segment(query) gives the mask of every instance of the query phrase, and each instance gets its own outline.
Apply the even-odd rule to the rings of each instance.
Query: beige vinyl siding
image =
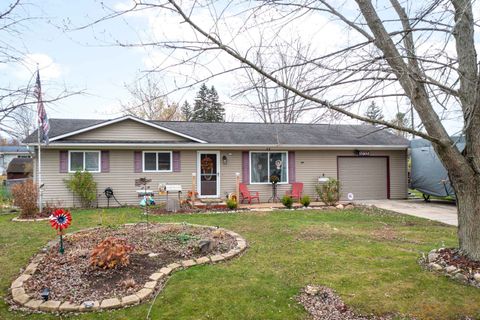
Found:
[[[111,187],[116,197],[121,204],[137,205],[139,201],[136,196],[136,190],[139,188],[134,185],[135,178],[146,177],[153,180],[149,185],[150,189],[157,192],[159,182],[171,184],[181,184],[185,192],[191,188],[192,178],[192,174],[196,169],[196,151],[181,151],[181,172],[156,172],[134,173],[134,150],[110,150],[110,173],[92,173],[97,183],[97,191],[102,194],[99,198],[99,206],[106,206],[107,202],[103,194],[103,190],[107,187]],[[44,197],[45,201],[61,201],[66,207],[79,206],[80,202],[72,196],[71,192],[67,190],[63,181],[69,174],[65,173],[59,173],[59,150],[43,150],[42,155],[43,183],[45,184],[44,191]],[[115,206],[117,205],[112,198],[111,205]]]
[[[134,173],[134,150],[110,150],[110,173],[93,173],[98,185],[98,192],[102,194],[99,200],[99,206],[106,206],[106,201],[102,191],[107,187],[111,187],[120,203],[124,204],[137,205],[139,201],[136,196],[134,180],[141,177],[146,177],[152,180],[149,187],[156,192],[159,183],[181,184],[185,193],[192,188],[192,173],[197,173],[197,150],[182,150],[180,158],[181,162],[181,172],[157,173]],[[353,155],[353,151],[334,151],[330,150],[318,151],[311,151],[295,151],[296,171],[296,182],[304,182],[304,193],[316,198],[315,186],[319,177],[323,174],[327,177],[337,178],[337,155]],[[79,206],[80,202],[74,199],[71,193],[67,190],[63,181],[69,174],[59,172],[59,150],[46,149],[42,151],[42,172],[44,187],[44,201],[61,201],[63,205],[68,207]],[[389,156],[390,162],[390,199],[401,199],[407,197],[407,169],[406,150],[399,151],[371,151],[371,155],[380,155]],[[226,193],[235,192],[235,174],[240,172],[240,181],[242,181],[242,151],[238,150],[220,151],[220,195],[223,199]],[[253,184],[247,186],[250,190],[259,192],[261,202],[265,202],[271,197],[271,184]],[[290,184],[279,184],[277,193],[280,198],[291,188]],[[227,156],[227,165],[223,164],[222,157]],[[111,201],[111,205],[117,204]],[[159,200],[158,196],[154,197]]]
[[[64,139],[65,140],[108,140],[117,141],[122,140],[145,141],[151,140],[154,141],[189,141],[185,138],[160,129],[155,128],[132,120],[125,120],[120,122],[109,125],[81,133]]]

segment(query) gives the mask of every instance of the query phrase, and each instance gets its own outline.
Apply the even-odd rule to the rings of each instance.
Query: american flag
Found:
[[[43,102],[42,95],[40,77],[39,71],[37,69],[37,75],[35,87],[34,94],[37,99],[37,103],[38,123],[39,127],[38,128],[38,133],[40,136],[40,141],[45,142],[47,145],[49,141],[48,135],[50,128],[49,122]]]

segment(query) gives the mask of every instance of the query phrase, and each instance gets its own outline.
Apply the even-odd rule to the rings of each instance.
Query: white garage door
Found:
[[[341,189],[341,200],[348,200],[347,195],[351,192],[354,196],[354,200],[363,200],[384,199],[388,199],[387,164],[387,158],[383,157],[338,157],[338,170]]]

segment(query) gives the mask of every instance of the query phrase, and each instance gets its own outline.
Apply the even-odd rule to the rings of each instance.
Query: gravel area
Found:
[[[313,320],[383,320],[392,319],[392,317],[363,316],[355,314],[341,299],[331,288],[320,286],[312,286],[310,285],[305,287],[297,297],[297,301],[304,306],[305,310],[310,314]]]
[[[82,231],[66,237],[64,241],[65,251],[63,255],[58,252],[58,244],[53,245],[47,250],[46,255],[39,263],[37,270],[28,281],[24,284],[26,293],[34,297],[40,298],[40,292],[45,288],[50,288],[50,300],[66,300],[76,304],[91,300],[101,300],[107,298],[123,296],[137,291],[143,287],[152,273],[168,264],[182,260],[197,258],[203,256],[224,253],[235,247],[236,243],[235,239],[223,231],[187,225],[169,224],[143,224],[114,228],[99,228]],[[104,239],[111,236],[126,239],[128,243],[134,247],[133,251],[130,255],[130,262],[128,266],[107,270],[90,267],[90,258],[91,250]],[[199,246],[200,240],[209,240],[212,244],[207,253],[200,251]]]

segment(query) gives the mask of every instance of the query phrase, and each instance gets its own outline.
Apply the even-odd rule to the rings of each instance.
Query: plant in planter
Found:
[[[304,195],[304,196],[300,198],[300,202],[304,207],[308,207],[310,205],[311,201],[309,196],[308,195]]]
[[[87,171],[81,172],[82,171],[77,171],[67,179],[63,180],[69,190],[79,197],[83,207],[91,207],[92,202],[96,200],[97,192],[97,185],[91,173]]]
[[[339,200],[340,196],[340,182],[336,179],[332,179],[332,178],[325,182],[326,183],[316,185],[316,191],[320,198],[322,202],[323,202],[327,205],[332,206],[336,204]]]
[[[125,239],[118,238],[114,237],[107,237],[95,247],[92,251],[90,259],[90,265],[93,267],[98,267],[104,269],[112,269],[118,266],[127,266],[130,262],[129,258],[129,254],[133,251],[133,246],[129,245]]]
[[[38,213],[37,201],[38,195],[38,190],[37,185],[30,180],[29,180],[22,183],[14,185],[11,190],[12,195],[13,197],[14,205],[18,206],[21,210],[20,217],[23,218],[34,218]]]
[[[228,199],[226,202],[227,207],[231,210],[235,210],[237,207],[237,202],[233,199]]]
[[[286,208],[291,209],[293,205],[293,198],[291,196],[285,195],[282,198],[282,203]]]

